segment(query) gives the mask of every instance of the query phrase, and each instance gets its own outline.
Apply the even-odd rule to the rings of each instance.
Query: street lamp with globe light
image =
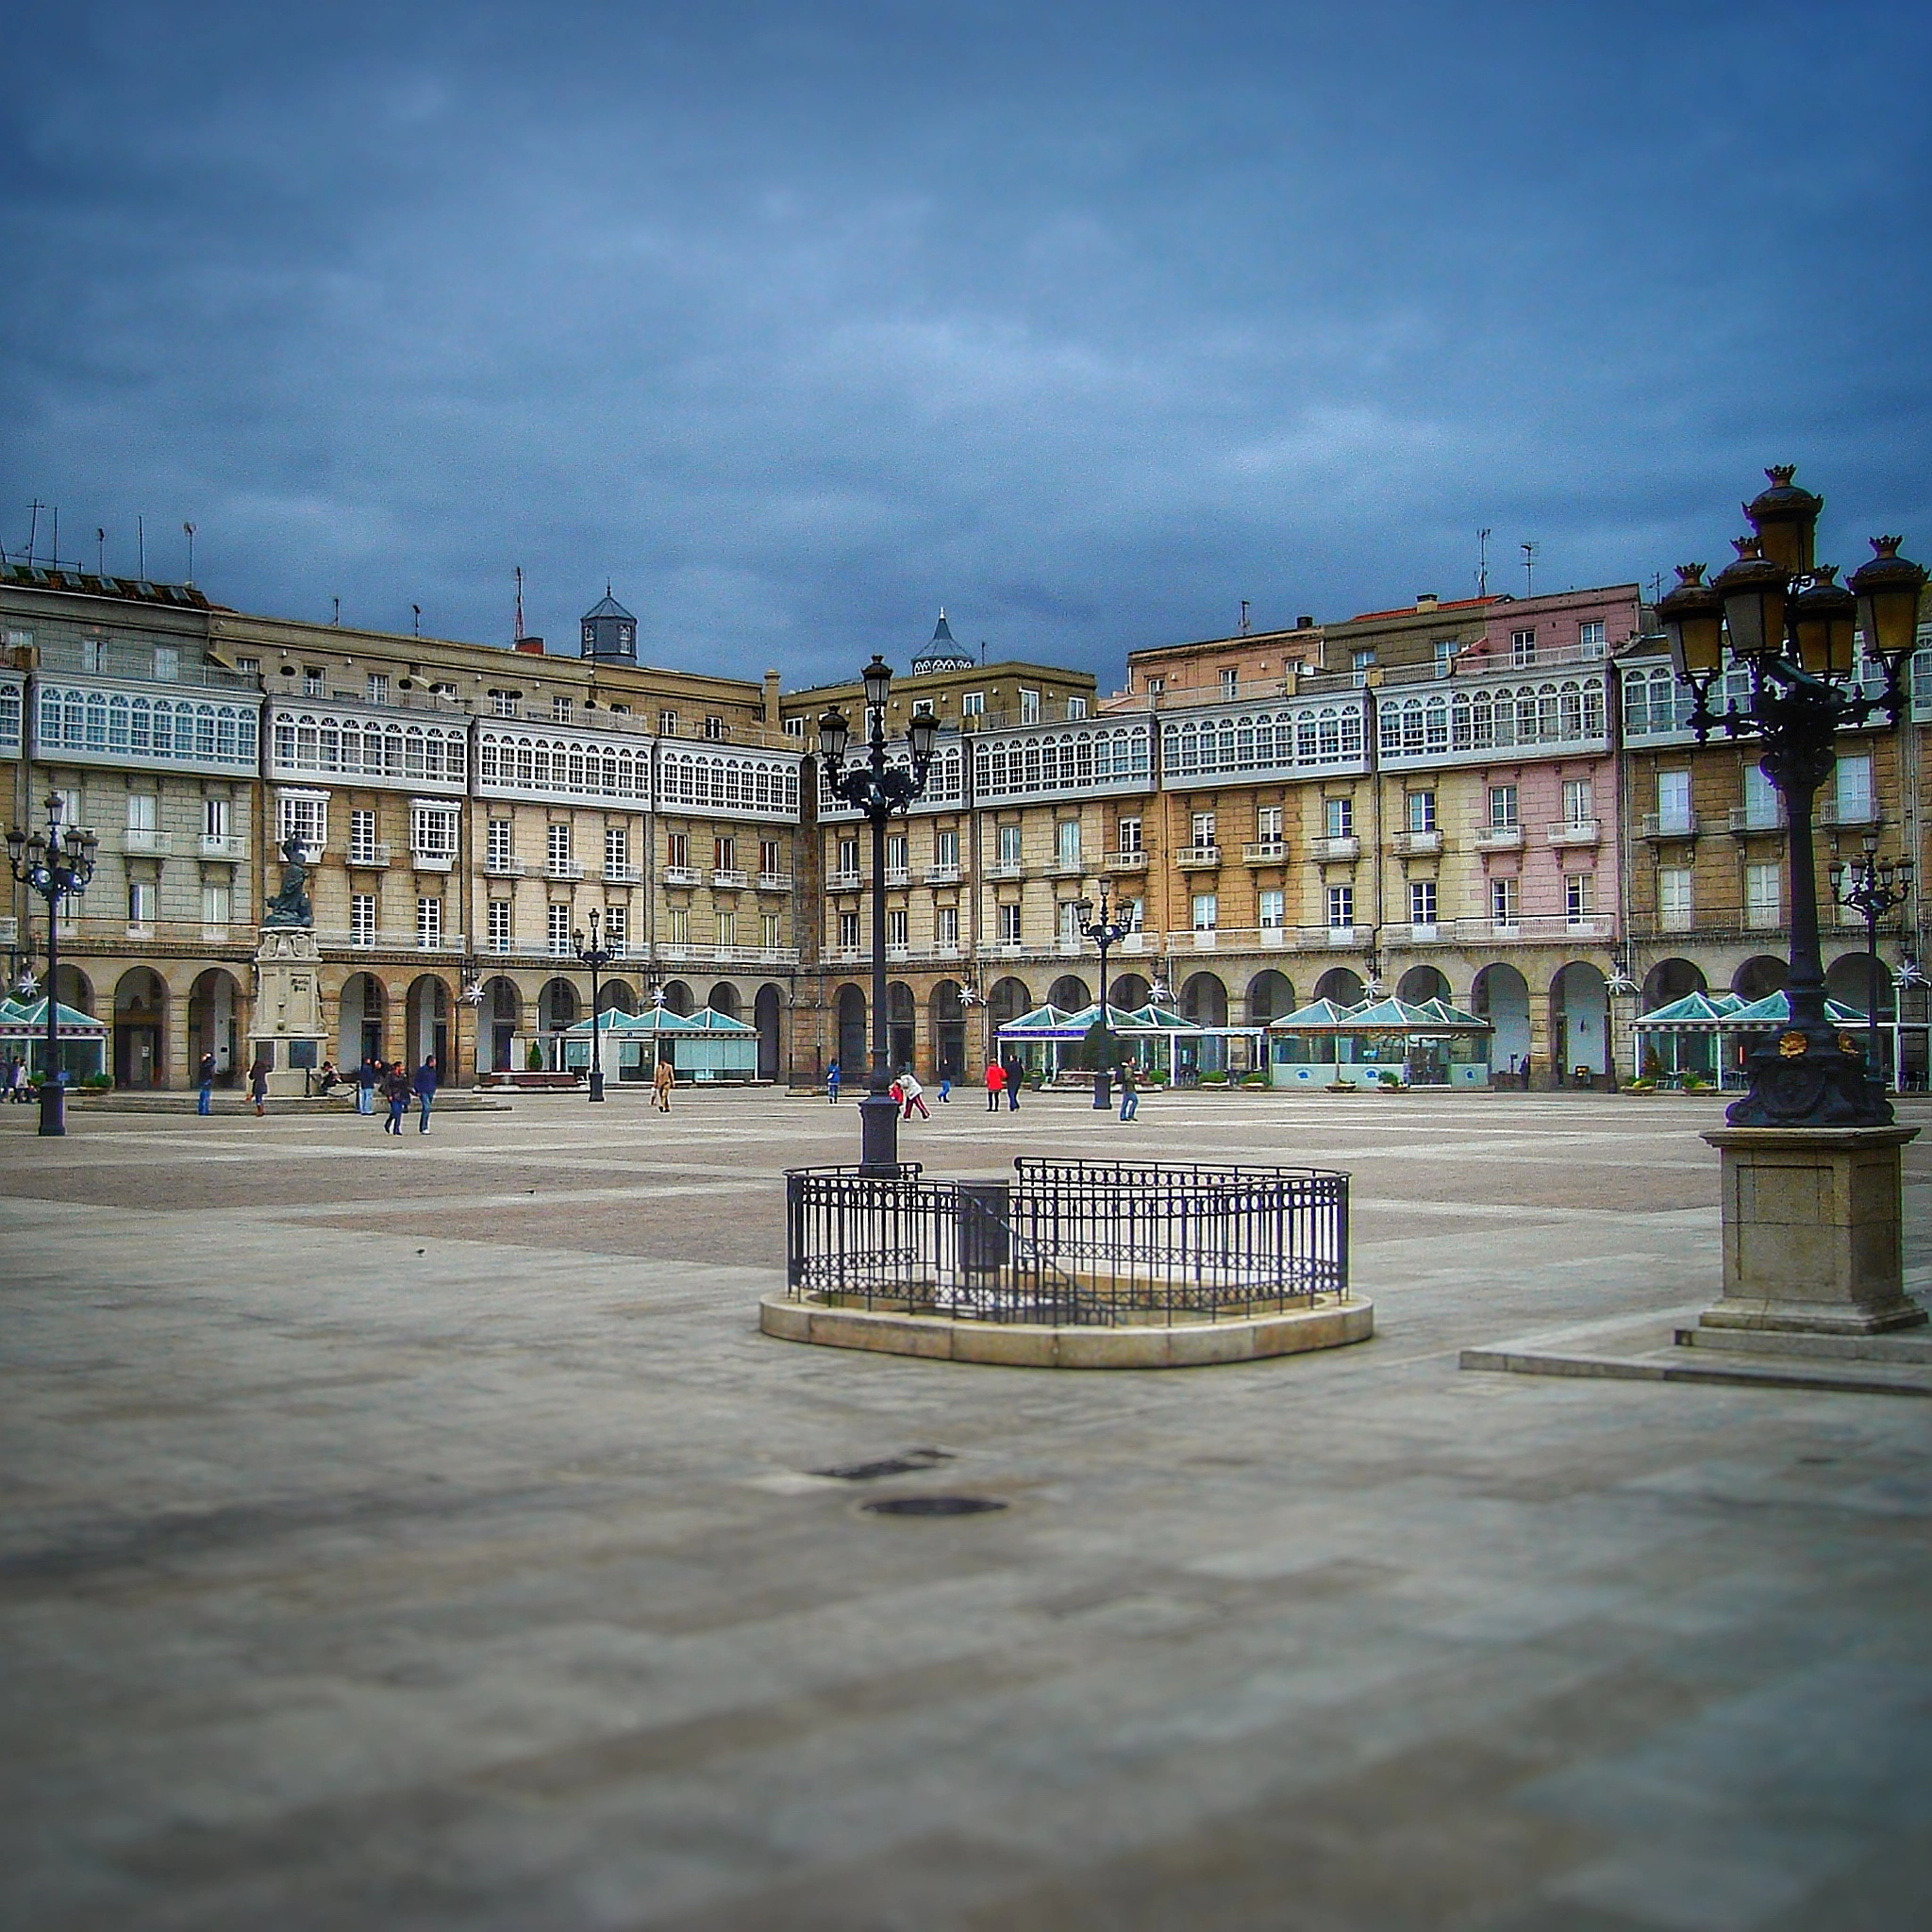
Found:
[[[50,792],[45,801],[47,827],[28,834],[16,825],[5,836],[13,877],[43,899],[48,907],[48,930],[44,1060],[41,1084],[39,1132],[42,1137],[65,1135],[64,1080],[58,1052],[58,920],[61,901],[83,894],[95,870],[99,841],[92,831],[71,825],[61,832],[61,800],[58,792]]]

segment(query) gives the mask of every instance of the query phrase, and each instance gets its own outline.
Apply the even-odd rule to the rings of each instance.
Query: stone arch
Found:
[[[62,961],[57,969],[57,986],[53,991],[59,1004],[95,1018],[95,991],[88,975],[71,962]]]
[[[409,986],[405,1004],[406,1032],[403,1056],[407,1067],[416,1068],[433,1053],[441,1077],[447,1082],[455,1077],[453,1007],[450,984],[439,974],[423,974]]]
[[[1287,976],[1276,969],[1269,968],[1255,975],[1246,991],[1246,1007],[1249,1024],[1264,1025],[1295,1010],[1296,1003],[1293,985]]]
[[[958,1080],[964,1076],[966,1065],[966,1011],[960,983],[951,979],[941,979],[933,987],[928,1005],[933,1045],[934,1073],[941,1079]]]
[[[1224,983],[1213,973],[1200,972],[1191,976],[1182,988],[1181,1009],[1186,1017],[1205,1025],[1217,1026],[1226,1025],[1228,1017],[1228,1000]]]
[[[603,981],[600,988],[601,1008],[604,1011],[635,1014],[637,1010],[637,996],[628,983],[621,977]]]
[[[1057,978],[1050,987],[1047,996],[1048,1003],[1065,1012],[1078,1012],[1093,1003],[1093,996],[1084,979],[1075,974],[1066,974]]]
[[[1490,1021],[1493,1029],[1491,1049],[1492,1070],[1505,1074],[1527,1073],[1531,1049],[1530,1000],[1526,980],[1514,965],[1498,961],[1483,967],[1476,974],[1471,991],[1471,1011]]]
[[[227,1085],[241,1070],[241,1037],[242,988],[232,974],[221,968],[208,968],[196,978],[191,990],[188,1008],[189,1058],[191,1072],[197,1072],[205,1056],[213,1055],[218,1081]]]
[[[1605,976],[1598,967],[1586,960],[1568,962],[1553,976],[1550,987],[1550,1037],[1552,1044],[1553,1071],[1557,1084],[1571,1084],[1578,1069],[1596,1076],[1609,1072],[1608,1002]]]
[[[859,1085],[869,1071],[870,1056],[867,996],[859,986],[848,984],[840,989],[836,1004],[837,1026],[837,1055],[842,1078],[849,1084]]]
[[[1328,1000],[1339,1006],[1357,1005],[1366,996],[1366,988],[1361,976],[1351,968],[1339,965],[1324,972],[1317,981],[1314,990],[1314,999]]]
[[[1841,955],[1829,965],[1824,977],[1827,997],[1866,1016],[1871,1004],[1870,956],[1866,950]],[[1896,999],[1890,974],[1881,958],[1878,969],[1877,1018],[1883,1023],[1895,1017]]]
[[[169,992],[165,981],[150,967],[137,966],[123,974],[115,988],[113,1027],[113,1078],[121,1088],[154,1089],[167,1085],[165,1044],[169,1021]]]
[[[913,1065],[916,1044],[916,1000],[910,986],[901,981],[892,981],[887,988],[888,1061],[894,1070]]]
[[[548,1033],[558,1033],[575,1024],[581,1016],[580,999],[575,985],[568,978],[558,976],[546,981],[538,997],[538,1024],[540,1030]]]
[[[741,997],[736,986],[728,981],[721,980],[713,985],[708,996],[708,1003],[712,1009],[734,1019],[741,1016]]]
[[[1002,1044],[997,1040],[998,1029],[1032,1009],[1035,1003],[1027,985],[1016,977],[1008,976],[996,982],[988,996],[989,1053],[1010,1066],[1020,1062],[1020,1049],[1010,1044]]]
[[[1770,955],[1760,955],[1744,961],[1737,970],[1732,978],[1731,990],[1744,999],[1755,1002],[1785,989],[1789,981],[1789,962],[1784,958]]]
[[[1402,976],[1396,989],[1397,998],[1411,1004],[1421,1004],[1432,998],[1447,1002],[1451,1000],[1451,988],[1448,979],[1437,967],[1427,964],[1420,964],[1409,968]]]
[[[784,996],[781,988],[768,982],[758,989],[754,999],[754,1020],[758,1035],[758,1076],[762,1081],[778,1079],[782,1064],[782,1041],[781,1034]]]
[[[1118,1008],[1127,1011],[1137,1010],[1150,1003],[1152,996],[1151,983],[1138,973],[1125,973],[1115,976],[1110,991],[1110,1003]]]
[[[1696,964],[1681,958],[1672,958],[1655,963],[1644,975],[1641,1010],[1649,1011],[1692,994],[1707,991],[1707,976]]]
[[[384,1055],[384,1024],[388,1001],[387,990],[377,974],[366,971],[352,974],[345,981],[339,998],[338,1062],[344,1067],[359,1066],[364,1058],[380,1060]]]
[[[663,1005],[668,1010],[681,1017],[691,1015],[695,1009],[695,1002],[691,987],[680,979],[673,979],[662,986]]]
[[[513,981],[499,974],[485,983],[478,1009],[478,1057],[491,1071],[502,1072],[513,1070],[515,1036],[523,1030],[523,1000]]]

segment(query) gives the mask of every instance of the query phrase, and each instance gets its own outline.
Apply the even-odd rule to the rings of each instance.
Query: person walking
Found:
[[[1134,1064],[1129,1060],[1123,1060],[1118,1069],[1121,1096],[1119,1118],[1123,1124],[1138,1119],[1139,1094],[1136,1084]]]
[[[835,1058],[830,1063],[827,1071],[826,1081],[828,1100],[829,1104],[838,1104],[841,1080],[841,1069],[839,1060]]]
[[[941,1104],[949,1104],[952,1082],[950,1075],[941,1075],[938,1097]]]
[[[208,1117],[211,1112],[211,1097],[216,1070],[215,1056],[211,1052],[204,1054],[199,1064],[197,1114]]]
[[[998,1112],[1006,1079],[1005,1067],[998,1060],[990,1060],[986,1067],[984,1078],[988,1095],[987,1111]]]
[[[392,1064],[385,1075],[383,1091],[390,1109],[383,1132],[400,1137],[402,1132],[402,1122],[409,1103],[411,1089],[403,1062],[399,1060]]]
[[[366,1052],[357,1072],[357,1109],[359,1115],[373,1116],[375,1092],[382,1074],[373,1056]]]
[[[270,1068],[267,1057],[258,1053],[250,1069],[250,1090],[257,1117],[264,1117]]]
[[[908,1067],[900,1074],[899,1084],[903,1104],[903,1119],[909,1122],[916,1108],[922,1119],[930,1120],[929,1110],[924,1098],[924,1089],[912,1069]]]
[[[420,1112],[419,1132],[427,1133],[431,1107],[439,1083],[436,1057],[432,1054],[425,1058],[418,1069],[413,1081],[413,1091],[420,1100]]]
[[[675,1082],[675,1071],[671,1058],[660,1053],[653,1075],[653,1104],[658,1110],[668,1114],[671,1110],[671,1096]]]
[[[25,1104],[27,1094],[25,1061],[16,1056],[8,1062],[5,1072],[5,1085],[9,1104]]]
[[[1005,1074],[1005,1089],[1008,1111],[1017,1111],[1019,1108],[1019,1091],[1023,1069],[1017,1060],[1010,1060],[1004,1063]]]

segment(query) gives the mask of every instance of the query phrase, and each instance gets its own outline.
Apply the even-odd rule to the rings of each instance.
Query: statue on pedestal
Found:
[[[303,857],[304,845],[300,837],[291,835],[280,846],[284,863],[280,889],[264,910],[262,928],[311,928],[313,924],[312,906],[306,891],[308,869]]]

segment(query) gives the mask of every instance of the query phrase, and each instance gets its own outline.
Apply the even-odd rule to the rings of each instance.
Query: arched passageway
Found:
[[[1741,997],[1754,1002],[1784,990],[1789,982],[1789,961],[1774,956],[1757,956],[1742,963],[1733,975],[1732,990]]]
[[[1352,1006],[1359,1003],[1366,994],[1363,979],[1352,968],[1335,967],[1323,974],[1314,986],[1315,1000],[1328,1000],[1339,1006]]]
[[[1256,975],[1250,982],[1247,992],[1247,1014],[1249,1024],[1262,1026],[1293,1011],[1296,1004],[1293,986],[1285,974],[1274,969],[1267,969]]]
[[[930,1023],[932,1030],[934,1073],[941,1079],[960,1080],[965,1073],[966,1013],[960,985],[947,978],[937,983],[930,997]]]
[[[491,1072],[512,1071],[515,1037],[522,1029],[522,999],[513,982],[499,975],[486,982],[478,1010],[479,1055]]]
[[[1182,990],[1181,1010],[1185,1016],[1202,1025],[1224,1026],[1227,1024],[1228,1004],[1225,985],[1212,973],[1197,973],[1189,978]]]
[[[1606,979],[1599,969],[1586,960],[1567,963],[1552,980],[1550,1034],[1555,1074],[1558,1084],[1583,1084],[1578,1074],[1599,1075],[1608,1071],[1608,1007]]]
[[[1433,998],[1448,1002],[1451,996],[1450,983],[1442,973],[1433,965],[1422,964],[1410,968],[1402,975],[1396,990],[1398,998],[1411,1004],[1421,1004]]]
[[[1492,1072],[1507,1074],[1526,1073],[1532,1045],[1528,987],[1520,970],[1505,962],[1485,966],[1475,976],[1471,993],[1471,1011],[1491,1021],[1493,1030],[1491,1048]]]
[[[1642,1010],[1647,1012],[1696,992],[1705,992],[1707,989],[1705,974],[1695,964],[1680,958],[1671,958],[1654,964],[1645,974],[1642,990]]]
[[[241,988],[233,975],[223,969],[210,968],[198,976],[191,991],[189,1009],[189,1050],[191,1073],[198,1070],[204,1058],[212,1054],[218,1081],[228,1084],[239,1069],[241,1047],[239,1032]]]
[[[113,1076],[117,1086],[128,1089],[153,1089],[166,1085],[165,1038],[168,1022],[168,993],[164,983],[153,970],[139,966],[125,974],[116,986],[113,1024]]]
[[[758,1035],[758,1077],[762,1080],[777,1080],[782,1067],[782,1019],[784,1000],[781,989],[769,983],[758,989],[754,1001],[754,1020]]]
[[[840,989],[837,1000],[837,1055],[843,1081],[849,1085],[860,1085],[870,1071],[870,1053],[868,1032],[868,1008],[866,995],[858,986],[849,984]]]
[[[407,1033],[405,1047],[406,1065],[413,1070],[433,1055],[442,1079],[449,1082],[457,1074],[452,1056],[453,1038],[451,995],[447,983],[438,974],[422,974],[410,985],[406,1003]]]

